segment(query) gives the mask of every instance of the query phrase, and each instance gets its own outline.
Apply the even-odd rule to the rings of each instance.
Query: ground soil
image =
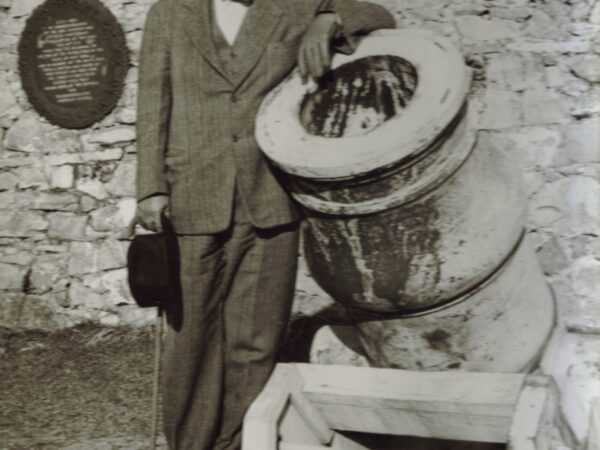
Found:
[[[151,424],[153,349],[152,331],[147,329],[109,328],[88,325],[54,333],[34,331],[22,332],[0,329],[0,448],[8,450],[59,449],[80,450],[111,449],[140,449],[149,448]]]

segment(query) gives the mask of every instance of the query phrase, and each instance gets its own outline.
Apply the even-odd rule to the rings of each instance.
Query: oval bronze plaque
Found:
[[[19,69],[23,87],[31,103],[37,111],[51,122],[62,127],[75,129],[84,128],[100,120],[114,108],[122,93],[124,80],[127,73],[129,61],[124,32],[114,16],[99,0],[48,0],[34,10],[27,22],[19,44]]]

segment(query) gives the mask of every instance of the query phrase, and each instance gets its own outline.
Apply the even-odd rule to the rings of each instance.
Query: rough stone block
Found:
[[[117,167],[111,179],[107,185],[107,189],[109,193],[116,196],[131,197],[135,196],[135,187],[136,165],[135,161],[122,161]]]
[[[505,50],[520,52],[527,52],[544,53],[557,54],[572,53],[576,54],[589,52],[591,49],[591,44],[589,40],[581,39],[574,39],[561,41],[539,40],[518,40],[511,42],[506,45]]]
[[[17,168],[14,173],[16,174],[19,180],[17,187],[21,189],[37,188],[39,190],[44,190],[49,188],[49,178],[45,167],[37,162],[34,164]]]
[[[559,221],[564,220],[567,213],[567,208],[565,204],[564,193],[567,188],[568,180],[561,179],[556,181],[543,185],[541,189],[533,194],[530,198],[528,209],[528,221],[534,229],[557,226]]]
[[[154,321],[156,316],[156,310],[153,308],[141,308],[136,305],[120,305],[117,309],[119,320],[119,324],[134,327],[143,327],[151,325]]]
[[[35,153],[64,153],[80,151],[82,147],[77,132],[73,130],[69,130],[56,127],[42,120],[41,117],[34,113],[29,111],[22,114],[14,125],[8,130],[5,141],[5,148],[17,151]]]
[[[67,165],[63,165],[52,169],[50,181],[50,187],[56,189],[69,189],[73,186],[74,180],[74,170],[73,166]]]
[[[65,278],[65,258],[63,255],[49,254],[39,256],[31,267],[30,280],[30,289],[35,293],[40,294],[55,290],[61,291],[66,289],[67,281]]]
[[[114,205],[108,205],[95,210],[91,214],[91,223],[93,230],[101,232],[110,232],[123,233],[133,219],[135,213],[137,202],[132,198],[124,198]]]
[[[595,450],[600,449],[600,397],[595,397],[592,401],[591,405],[591,409],[588,432],[587,442],[586,446],[586,450]]]
[[[578,76],[590,82],[600,82],[600,55],[596,54],[589,54],[585,55],[581,55],[574,57],[569,60],[569,66]]]
[[[0,116],[4,115],[13,107],[17,104],[17,100],[12,91],[10,85],[6,80],[4,76],[0,76]]]
[[[15,289],[20,290],[23,288],[26,271],[23,267],[17,265],[2,263],[0,263],[0,289]]]
[[[30,157],[16,157],[12,155],[11,156],[0,159],[0,169],[6,169],[13,168],[25,166],[32,164],[35,160]]]
[[[136,135],[134,127],[119,126],[121,127],[115,127],[95,132],[89,138],[89,142],[93,143],[97,143],[103,145],[114,145],[114,144],[132,141],[135,139]]]
[[[487,19],[477,16],[465,16],[457,18],[456,23],[460,33],[466,41],[474,42],[489,41],[494,41],[508,39],[513,39],[519,35],[519,28],[514,22],[506,20],[496,19]]]
[[[121,268],[126,265],[126,255],[128,246],[128,242],[119,241],[109,238],[99,245],[98,252],[98,268],[101,270],[107,270]]]
[[[568,256],[561,243],[554,235],[541,248],[537,253],[540,262],[546,275],[553,275],[558,273],[567,268],[569,264]]]
[[[97,179],[84,178],[76,182],[76,186],[77,190],[83,192],[96,199],[101,200],[106,199],[108,196],[104,183]]]
[[[102,325],[107,326],[116,326],[120,324],[120,317],[117,312],[110,311],[112,312],[105,312],[103,311],[97,316],[96,321]]]
[[[544,184],[540,190],[536,192],[530,197],[528,221],[533,228],[551,228],[567,235],[589,234],[600,235],[600,204],[598,200],[600,196],[600,183],[596,180],[587,176],[573,175]]]
[[[32,194],[32,209],[55,211],[76,211],[79,206],[79,197],[75,194],[64,192],[57,193],[51,192],[41,192]]]
[[[562,67],[558,65],[552,65],[545,68],[545,72],[546,86],[550,88],[559,88],[565,85],[569,81],[574,77],[566,70]]]
[[[600,162],[600,117],[594,117],[589,119],[585,119],[567,126],[565,130],[565,138],[564,143],[560,157],[556,162],[560,164],[581,163],[595,163]]]
[[[565,26],[566,31],[573,35],[583,38],[588,39],[593,39],[600,34],[600,25],[586,22],[584,21],[572,21]]]
[[[97,248],[94,244],[86,242],[72,242],[69,253],[68,271],[69,275],[80,275],[98,272],[98,253]]]
[[[122,218],[118,206],[112,205],[108,205],[93,211],[90,216],[91,218],[91,224],[94,230],[99,231],[109,231],[118,229],[126,225],[122,222]]]
[[[99,294],[88,288],[78,281],[73,281],[70,286],[68,294],[69,300],[69,305],[72,307],[81,307],[90,308],[107,311],[113,306],[109,303],[107,295]]]
[[[552,165],[561,149],[562,137],[560,130],[555,127],[543,126],[528,126],[502,132],[502,136],[494,136],[493,139],[498,139],[505,137],[510,143],[506,146],[513,153],[521,156],[527,167],[548,167]]]
[[[89,212],[97,208],[98,206],[98,201],[92,197],[88,195],[83,195],[80,200],[80,205],[81,211],[85,212]]]
[[[600,86],[594,85],[592,88],[578,96],[578,98],[574,100],[570,111],[571,115],[577,118],[593,116],[600,114]]]
[[[21,312],[25,297],[21,292],[0,292],[0,326],[12,329],[18,327],[18,321],[20,313]]]
[[[43,3],[44,0],[13,0],[12,5],[10,9],[10,17],[20,17],[30,15],[33,10],[38,6]]]
[[[120,268],[122,269],[113,270],[106,272],[102,275],[102,283],[104,287],[108,291],[107,295],[110,299],[111,304],[117,306],[125,304],[133,305],[135,302],[130,292],[128,282],[128,273],[126,268]]]
[[[141,30],[143,27],[147,11],[147,7],[138,3],[130,3],[124,5],[123,17],[124,29],[127,32],[129,32],[137,30]]]
[[[486,70],[486,80],[491,84],[500,89],[506,89],[514,91],[521,91],[537,87],[544,84],[544,79],[543,62],[541,58],[530,55],[526,57],[522,55],[514,53],[498,53],[488,55],[488,64]]]
[[[552,16],[543,10],[532,10],[524,29],[524,35],[532,38],[545,39],[551,39],[559,41],[568,37],[568,33],[563,30],[563,25],[568,21],[568,16]]]
[[[523,124],[528,125],[566,123],[569,119],[569,115],[570,105],[566,99],[558,93],[545,89],[536,89],[534,90],[526,90],[523,95]]]
[[[0,205],[2,205],[3,209],[9,209],[13,210],[17,209],[21,209],[23,210],[31,208],[33,199],[30,193],[26,192],[18,191],[4,191],[0,193]]]
[[[49,224],[48,237],[55,239],[81,241],[86,240],[87,235],[86,234],[87,216],[73,213],[56,212],[48,215]]]
[[[3,212],[0,215],[0,237],[30,237],[39,235],[39,233],[48,229],[48,223],[40,212],[24,211],[11,211],[9,212]]]
[[[135,109],[133,108],[122,108],[117,115],[117,119],[120,123],[127,124],[135,124],[137,117],[137,113]]]
[[[124,225],[128,226],[131,222],[134,219],[137,207],[137,200],[133,197],[126,198],[122,198],[117,204],[120,214],[121,220]]]
[[[600,309],[600,261],[590,255],[576,260],[571,267],[571,277],[573,289],[576,294],[583,297],[593,298],[597,301],[599,311]]]
[[[495,2],[491,7],[487,9],[491,17],[499,19],[505,19],[519,22],[523,22],[532,15],[532,9],[528,6],[511,6],[507,7],[503,5],[499,6]]]
[[[81,164],[94,162],[111,161],[120,159],[123,154],[123,150],[119,148],[114,148],[98,151],[87,152],[76,154],[68,154],[50,155],[45,158],[46,163],[53,166],[59,166],[67,164]],[[0,163],[8,164],[9,161],[3,160]]]
[[[600,260],[600,237],[591,235],[579,235],[571,238],[570,240],[571,254],[573,258],[580,258],[586,256],[592,256],[599,260]]]
[[[480,127],[483,129],[500,129],[512,127],[521,124],[521,95],[511,91],[505,90],[487,89],[484,96],[485,109],[480,119]]]
[[[126,40],[128,48],[134,52],[131,55],[131,60],[130,62],[137,67],[139,55],[137,50],[141,48],[142,38],[142,31],[133,31],[126,34]],[[128,104],[134,104],[131,99],[127,99],[126,102]]]
[[[12,242],[5,243],[3,248],[0,246],[0,262],[22,266],[26,266],[30,264],[34,258],[33,247],[31,244],[23,245],[23,243],[18,240],[12,240]]]
[[[588,431],[591,403],[594,398],[600,396],[600,348],[600,335],[569,333],[557,329],[544,355],[541,368],[543,372],[553,376],[561,392],[562,411],[578,440],[583,441]]]
[[[0,191],[5,190],[9,190],[15,188],[18,182],[18,178],[14,172],[1,172],[0,175]]]
[[[566,189],[563,193],[567,205],[570,211],[580,210],[594,222],[600,226],[600,202],[597,200],[600,199],[600,180],[595,179],[583,176],[573,176],[568,178]]]

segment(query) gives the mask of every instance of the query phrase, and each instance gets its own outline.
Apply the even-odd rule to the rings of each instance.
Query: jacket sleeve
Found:
[[[138,160],[136,182],[136,196],[138,201],[159,193],[168,193],[168,184],[166,179],[164,158],[168,136],[168,128],[171,104],[171,90],[169,61],[168,26],[163,7],[165,3],[159,1],[153,5],[147,15],[140,54],[138,92],[137,145]]]
[[[335,12],[341,19],[342,27],[336,34],[333,44],[335,50],[344,53],[352,53],[355,49],[361,37],[375,30],[387,28],[395,28],[396,24],[394,19],[390,12],[382,6],[365,1],[351,0],[321,0],[318,5],[316,13]]]

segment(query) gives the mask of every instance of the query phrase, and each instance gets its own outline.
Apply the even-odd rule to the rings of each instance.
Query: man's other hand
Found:
[[[158,232],[162,232],[161,214],[167,209],[169,202],[169,195],[156,195],[146,198],[138,203],[136,213],[136,222],[144,228],[153,231]]]
[[[304,82],[306,82],[308,76],[315,78],[321,77],[330,70],[331,56],[330,43],[336,32],[336,14],[327,12],[317,15],[309,27],[302,40],[299,51],[298,58],[298,64],[299,72]]]

